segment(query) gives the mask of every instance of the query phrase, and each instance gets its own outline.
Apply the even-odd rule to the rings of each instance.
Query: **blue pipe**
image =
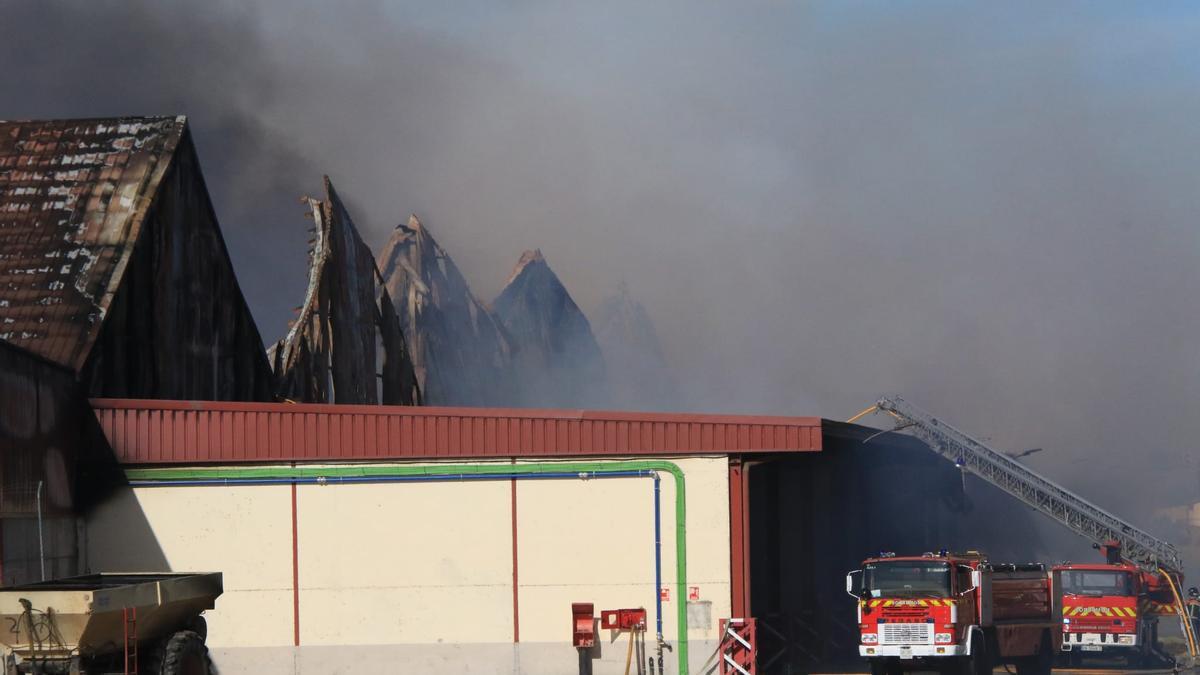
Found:
[[[655,586],[656,610],[656,636],[660,645],[663,639],[661,581],[661,524],[660,501],[660,479],[656,472],[653,481],[655,560]]]
[[[614,470],[607,471],[519,473],[455,474],[394,475],[370,476],[325,476],[274,478],[168,479],[135,479],[127,482],[132,487],[169,487],[302,485],[355,484],[425,482],[505,480],[602,479],[606,478],[653,477],[653,496],[655,563],[656,634],[660,644],[663,636],[661,554],[661,529],[660,478],[656,470]]]

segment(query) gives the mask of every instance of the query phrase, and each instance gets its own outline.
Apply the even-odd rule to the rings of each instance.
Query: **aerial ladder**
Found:
[[[1009,456],[986,445],[898,396],[883,396],[873,405],[849,420],[853,422],[870,413],[881,411],[893,417],[897,423],[893,431],[906,430],[926,443],[933,451],[1027,505],[1044,514],[1097,545],[1119,541],[1126,557],[1148,571],[1160,574],[1166,579],[1173,595],[1190,656],[1194,659],[1200,654],[1196,637],[1177,583],[1183,566],[1178,549],[1173,545],[1156,537],[1040,475]]]

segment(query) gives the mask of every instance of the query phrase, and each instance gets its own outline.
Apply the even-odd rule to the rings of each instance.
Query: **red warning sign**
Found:
[[[660,600],[665,601],[670,601],[670,591],[669,587],[661,587],[660,590]]]
[[[690,601],[699,601],[700,597],[699,586],[689,586],[688,599]]]

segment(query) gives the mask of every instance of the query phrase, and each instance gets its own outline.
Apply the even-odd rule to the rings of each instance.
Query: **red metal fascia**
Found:
[[[119,460],[126,464],[147,464],[467,458],[649,456],[697,454],[805,452],[821,450],[821,420],[817,418],[611,412],[605,411],[417,407],[96,399],[92,401],[98,419]]]
[[[274,412],[361,415],[394,415],[406,417],[451,417],[577,420],[695,423],[802,427],[821,428],[821,417],[745,415],[697,413],[661,413],[580,409],[507,408],[499,407],[395,406],[271,402],[185,401],[176,400],[93,398],[90,405],[97,410],[113,409],[128,410],[181,410],[186,411],[270,413]]]

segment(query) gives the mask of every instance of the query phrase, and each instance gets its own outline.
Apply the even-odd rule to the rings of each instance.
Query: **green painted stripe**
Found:
[[[463,475],[477,476],[558,472],[580,472],[623,470],[646,470],[670,473],[675,481],[677,606],[679,675],[689,675],[686,598],[687,574],[686,517],[686,488],[683,472],[675,463],[663,461],[614,461],[610,462],[561,462],[522,464],[449,465],[421,466],[381,466],[367,465],[324,467],[253,467],[219,468],[207,467],[185,468],[151,468],[129,469],[125,472],[128,479],[140,481],[169,480],[218,480],[227,478],[266,479],[285,479],[331,477],[374,477],[423,475],[450,478]]]

